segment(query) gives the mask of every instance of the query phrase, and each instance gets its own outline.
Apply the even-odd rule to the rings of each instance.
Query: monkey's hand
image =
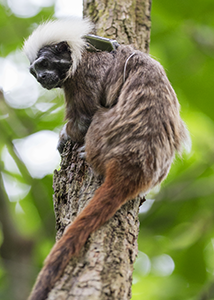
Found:
[[[62,154],[64,147],[68,139],[70,139],[70,137],[67,132],[66,128],[67,124],[65,124],[62,129],[59,136],[59,140],[57,146],[57,150],[58,150],[60,154]]]

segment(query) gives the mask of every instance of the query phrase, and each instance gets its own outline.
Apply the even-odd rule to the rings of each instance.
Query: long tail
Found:
[[[129,199],[134,198],[139,192],[139,191],[133,181],[130,185],[130,179],[126,178],[121,174],[121,169],[118,175],[118,164],[113,162],[108,165],[106,172],[106,179],[99,189],[96,191],[94,196],[89,203],[77,217],[72,224],[68,226],[60,240],[55,244],[45,262],[45,264],[38,277],[29,299],[30,300],[45,300],[49,292],[60,277],[72,256],[77,255],[91,233],[97,229],[114,215],[117,210]]]

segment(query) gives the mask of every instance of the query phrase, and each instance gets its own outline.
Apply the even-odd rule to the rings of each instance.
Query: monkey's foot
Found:
[[[77,149],[78,153],[79,152],[78,156],[83,159],[85,159],[86,158],[85,145],[82,146]]]

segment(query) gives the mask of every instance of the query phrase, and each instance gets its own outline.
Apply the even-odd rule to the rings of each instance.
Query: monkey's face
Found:
[[[49,89],[58,87],[62,87],[62,85],[67,75],[67,73],[71,66],[72,65],[71,52],[67,43],[65,42],[60,42],[60,43],[53,45],[46,46],[40,49],[37,57],[35,61],[31,63],[30,68],[31,73],[44,88]]]

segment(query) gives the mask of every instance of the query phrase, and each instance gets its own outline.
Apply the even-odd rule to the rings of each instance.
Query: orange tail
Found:
[[[38,277],[36,283],[28,300],[45,300],[49,292],[62,274],[72,256],[77,255],[91,233],[97,229],[114,215],[117,210],[129,199],[135,197],[138,193],[134,187],[134,184],[130,185],[124,177],[118,174],[118,166],[114,163],[110,163],[106,171],[106,177],[105,181],[100,188],[96,191],[94,196],[89,203],[77,217],[72,224],[67,227],[62,237],[54,246],[46,260],[45,264]]]

